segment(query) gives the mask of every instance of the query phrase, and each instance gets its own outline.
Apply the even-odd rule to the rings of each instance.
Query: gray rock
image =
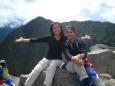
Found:
[[[90,47],[90,51],[100,50],[101,48],[101,50],[104,49],[109,49],[114,51],[115,49],[115,47],[110,47],[106,45],[102,44],[97,44],[95,45]]]
[[[102,73],[106,73],[112,75],[113,78],[115,78],[115,54],[112,50],[106,49],[102,49],[104,50],[97,50],[93,51],[88,54],[88,58],[90,59],[93,64],[94,62],[95,67],[93,68],[95,68],[97,72],[101,74]]]
[[[56,72],[53,82],[52,86],[79,86],[78,82],[74,80],[74,78],[72,77],[74,77],[72,73],[67,72],[67,71],[62,69],[58,69]],[[109,77],[112,75],[106,74],[101,74],[100,77],[102,79],[98,79],[98,83],[103,83],[106,85],[99,84],[95,86],[115,86],[115,80]],[[32,86],[43,86],[43,84],[45,76],[45,72],[42,72],[40,76],[38,78],[34,83]],[[24,86],[24,83],[28,76],[29,75],[21,75],[19,85],[17,86]]]
[[[103,49],[108,49],[110,48],[106,45],[102,44],[97,44],[95,45],[90,47],[90,50],[93,51]]]
[[[67,72],[67,71],[62,69],[58,69],[56,72],[52,85],[53,86],[79,86],[77,81],[74,80],[73,75],[72,73]],[[38,78],[34,83],[33,86],[43,86],[43,84],[45,76],[45,72],[42,72],[40,76]],[[18,86],[24,86],[24,83],[28,76],[29,75],[21,75],[20,79],[19,84]]]

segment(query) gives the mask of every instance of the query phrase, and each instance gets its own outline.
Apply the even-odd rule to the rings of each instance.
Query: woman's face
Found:
[[[54,24],[53,27],[53,31],[54,35],[60,35],[61,31],[60,25],[58,24]]]
[[[76,35],[74,31],[71,30],[71,28],[67,28],[65,32],[65,34],[68,40],[70,40],[74,39]]]

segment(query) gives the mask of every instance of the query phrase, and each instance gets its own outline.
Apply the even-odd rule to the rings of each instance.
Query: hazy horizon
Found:
[[[45,18],[48,19],[55,21],[63,22],[74,21],[85,21],[90,20],[95,21],[99,21],[103,22],[107,21],[108,22],[115,23],[115,4],[114,0],[0,0],[0,27],[6,25],[4,24],[13,23],[12,26],[13,27],[14,27],[18,25],[25,24],[31,20],[35,18],[40,16]]]

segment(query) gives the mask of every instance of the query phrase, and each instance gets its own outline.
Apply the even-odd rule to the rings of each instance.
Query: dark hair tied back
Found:
[[[67,25],[66,28],[66,29],[70,29],[74,32],[76,32],[75,28],[71,25]]]

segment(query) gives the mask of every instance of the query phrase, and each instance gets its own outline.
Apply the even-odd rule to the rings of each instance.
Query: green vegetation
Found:
[[[50,34],[49,29],[50,25],[52,21],[44,19],[45,18],[39,17],[35,19],[34,19],[27,24],[16,29],[10,34],[9,35],[5,40],[5,41],[0,44],[0,59],[5,59],[7,61],[9,70],[10,70],[9,72],[14,75],[20,75],[22,73],[29,73],[41,58],[43,58],[48,49],[46,44],[36,43],[35,44],[31,43],[15,43],[14,40],[20,36],[28,38],[33,37],[42,37]],[[72,22],[66,22],[62,23],[63,27],[64,27],[68,24],[69,24],[73,25],[76,29],[78,36],[82,36],[86,34],[88,34],[92,36],[92,41],[88,43],[88,47],[89,46],[99,43],[104,44],[111,46],[115,46],[115,24],[114,24],[107,22],[88,21],[82,22],[70,21]]]

